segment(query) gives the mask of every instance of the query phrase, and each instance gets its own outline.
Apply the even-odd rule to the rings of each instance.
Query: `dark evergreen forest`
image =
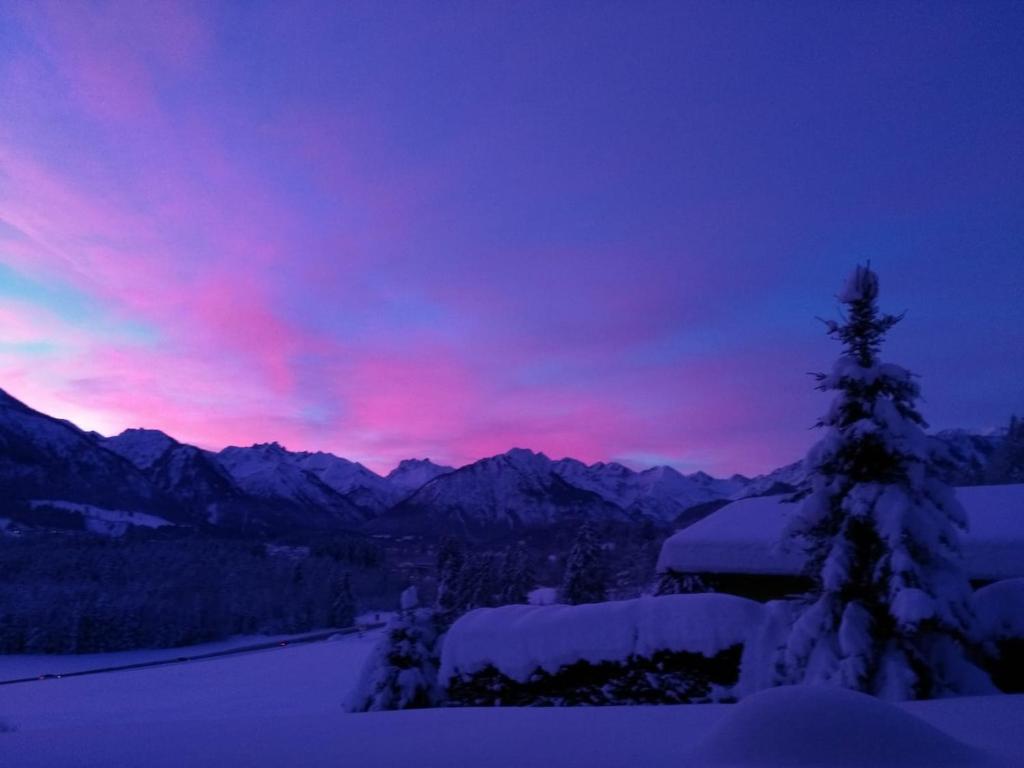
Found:
[[[384,565],[382,553],[370,542],[356,538],[330,537],[304,544],[272,545],[257,541],[201,536],[162,536],[146,532],[114,539],[86,534],[0,536],[0,653],[77,653],[188,645],[238,634],[287,633],[351,625],[357,611],[393,605],[401,585]]]

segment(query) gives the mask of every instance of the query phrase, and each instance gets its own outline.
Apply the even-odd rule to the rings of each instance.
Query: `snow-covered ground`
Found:
[[[55,500],[34,500],[29,503],[33,509],[44,507],[79,513],[83,519],[86,530],[95,533],[115,537],[123,536],[131,526],[154,528],[174,525],[170,521],[155,515],[140,512],[105,509],[91,505]]]
[[[45,675],[55,675],[104,668],[165,661],[244,648],[251,646],[300,638],[305,635],[283,634],[279,635],[241,635],[222,640],[183,647],[158,649],[145,649],[105,653],[55,655],[51,654],[32,654],[0,655],[0,681]],[[373,613],[360,616],[358,622],[365,625],[377,622]],[[376,614],[376,616],[389,616],[392,614]]]
[[[739,705],[697,705],[642,707],[429,710],[370,714],[343,714],[340,704],[376,638],[372,634],[176,666],[0,686],[0,719],[18,730],[0,733],[0,766],[14,768],[226,767],[319,766],[515,767],[722,768],[726,766],[790,766],[899,768],[953,766],[1017,768],[1023,765],[1019,725],[1024,721],[1024,695],[909,703],[898,708],[853,694],[779,688],[747,699]],[[2,659],[3,669],[27,669],[25,659]],[[67,668],[51,658],[48,669]]]
[[[57,732],[72,729],[226,718],[271,717],[289,714],[342,714],[340,697],[352,684],[377,635],[372,632],[361,638],[349,635],[332,640],[168,666],[0,686],[0,719],[24,732]],[[39,670],[52,673],[168,658],[230,647],[229,642],[165,651],[140,651],[72,657],[0,657],[0,669],[4,672]],[[0,745],[0,756],[7,751]]]

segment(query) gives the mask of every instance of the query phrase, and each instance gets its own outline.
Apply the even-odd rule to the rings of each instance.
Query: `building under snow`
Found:
[[[792,502],[786,495],[743,499],[729,504],[700,521],[674,534],[663,544],[658,563],[664,591],[700,592],[715,591],[767,600],[805,591],[810,582],[801,575],[804,558],[799,549],[786,549],[783,544],[783,533],[790,515],[799,508],[800,501]],[[962,539],[967,574],[976,586],[1008,578],[1024,577],[1024,485],[958,487],[957,494],[968,515],[969,529]]]

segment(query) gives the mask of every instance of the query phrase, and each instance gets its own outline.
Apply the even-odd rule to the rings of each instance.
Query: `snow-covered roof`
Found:
[[[778,575],[799,573],[804,558],[799,551],[786,551],[781,545],[783,531],[789,516],[799,509],[800,502],[790,503],[786,495],[744,499],[731,503],[704,519],[674,534],[663,544],[658,563],[659,572],[670,569],[690,573],[740,573]],[[1024,576],[1024,484],[1013,485],[961,487],[956,493],[968,514],[969,530],[962,538],[968,575],[973,579],[1000,579]]]
[[[492,665],[512,679],[525,681],[538,667],[552,673],[567,665],[583,660],[591,662],[623,661],[633,654],[647,656],[661,650],[694,652],[710,657],[734,645],[743,643],[761,618],[764,607],[757,602],[726,594],[696,594],[653,597],[573,606],[561,605],[518,605],[477,609],[458,619],[446,635],[442,652],[440,680],[445,681],[459,674],[470,674]]]

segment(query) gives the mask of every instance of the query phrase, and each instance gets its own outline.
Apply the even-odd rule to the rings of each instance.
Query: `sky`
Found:
[[[725,473],[759,473],[796,459],[816,437],[810,427],[828,404],[806,373],[828,368],[839,351],[816,318],[837,316],[836,293],[850,268],[868,259],[881,276],[883,309],[906,312],[883,354],[921,375],[924,415],[935,428],[993,429],[1024,410],[1024,9],[1021,3],[499,2],[0,2],[0,387],[34,407],[106,434],[145,425],[210,449],[276,440],[294,450],[329,450],[383,472],[409,456],[460,464],[520,446],[559,456]]]

